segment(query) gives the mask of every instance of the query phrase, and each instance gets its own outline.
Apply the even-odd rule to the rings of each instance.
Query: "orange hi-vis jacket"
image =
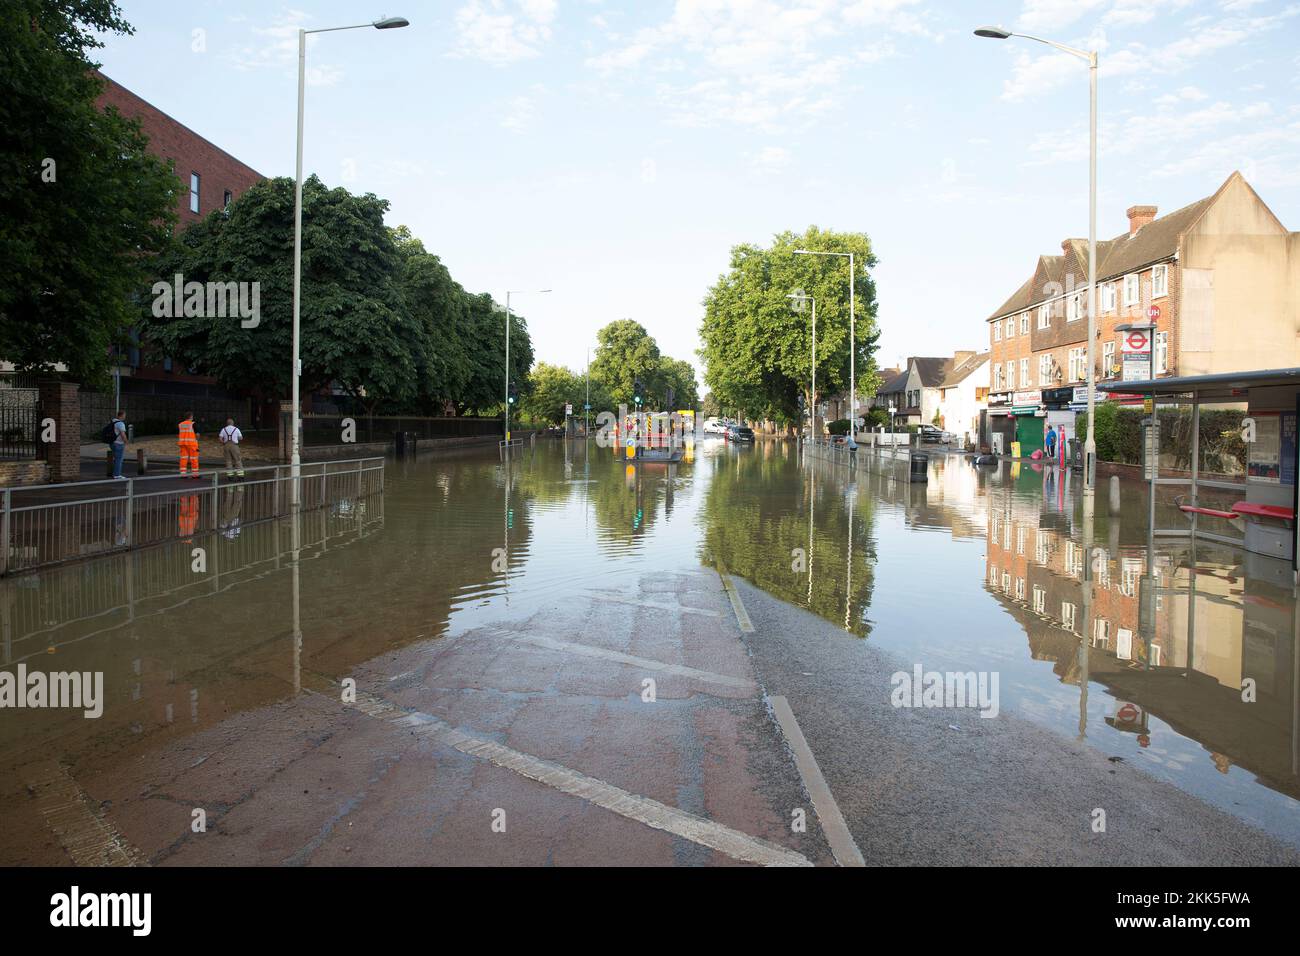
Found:
[[[187,419],[179,423],[179,428],[178,445],[183,448],[198,448],[198,440],[194,428],[193,420]]]

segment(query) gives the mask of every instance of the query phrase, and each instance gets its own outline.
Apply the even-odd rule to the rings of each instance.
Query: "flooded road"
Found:
[[[390,463],[383,493],[298,518],[247,524],[223,519],[221,533],[0,581],[1,667],[104,673],[104,716],[89,721],[73,710],[0,711],[0,863],[76,862],[79,838],[117,862],[405,862],[403,840],[385,821],[404,815],[439,851],[453,855],[468,837],[449,821],[533,799],[514,777],[478,800],[485,773],[536,779],[569,767],[580,781],[558,787],[565,797],[610,809],[597,784],[644,796],[656,805],[606,824],[577,827],[568,803],[535,810],[536,832],[491,862],[609,862],[589,845],[636,847],[646,862],[829,861],[835,844],[791,837],[786,824],[801,784],[762,703],[771,672],[762,644],[743,644],[715,568],[739,580],[754,598],[810,612],[839,634],[802,641],[801,623],[781,624],[785,673],[816,681],[820,663],[879,650],[907,670],[998,672],[1000,713],[1041,727],[1040,747],[1066,754],[1084,748],[1131,767],[1291,846],[1300,846],[1296,607],[1287,564],[1169,538],[1147,549],[1145,487],[1126,483],[1117,515],[1099,492],[1091,536],[1071,477],[1007,465],[977,469],[956,455],[933,454],[928,484],[910,484],[900,463],[880,462],[854,471],[820,459],[801,463],[791,442],[735,447],[707,440],[689,463],[632,467],[593,445],[545,441],[504,467],[493,453]],[[860,751],[829,716],[888,699],[889,683],[855,684],[840,667],[825,683],[826,725],[808,738],[841,802],[836,754]],[[375,714],[395,705],[431,734],[421,750],[323,703],[351,678]],[[447,749],[482,757],[457,727],[511,744],[485,767],[447,762]],[[198,806],[235,836],[223,851],[195,845],[189,822]],[[1149,557],[1156,597],[1155,633],[1139,626],[1139,598]],[[664,717],[645,724],[643,672],[658,675]],[[265,805],[305,818],[267,834]],[[437,787],[408,774],[412,765],[452,778]],[[259,779],[269,801],[257,811],[247,780]],[[532,754],[557,763],[544,772],[526,769]],[[1244,679],[1254,682],[1255,701],[1242,702]],[[329,775],[346,765],[353,788]],[[339,833],[367,829],[369,844]],[[699,835],[701,819],[726,827]],[[1161,523],[1180,517],[1162,501]],[[1084,561],[1095,561],[1086,597]]]

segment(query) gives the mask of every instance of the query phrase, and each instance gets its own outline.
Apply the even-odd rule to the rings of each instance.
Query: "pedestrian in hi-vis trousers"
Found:
[[[179,423],[178,430],[179,468],[181,476],[189,475],[197,479],[199,470],[199,445],[194,426],[194,417],[193,412],[189,412],[184,420]]]
[[[242,440],[242,432],[236,427],[232,418],[228,418],[226,425],[219,433],[219,439],[223,448],[226,472],[227,477],[236,476],[240,478],[244,478],[244,469],[239,445]]]

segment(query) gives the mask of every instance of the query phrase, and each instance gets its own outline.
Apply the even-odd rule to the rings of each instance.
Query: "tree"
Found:
[[[467,296],[468,317],[466,341],[471,343],[467,353],[469,374],[465,387],[457,400],[458,409],[462,412],[471,410],[497,412],[503,408],[505,401],[505,311],[487,294]],[[525,319],[511,310],[510,356],[511,379],[522,387],[526,385],[533,358],[533,351]]]
[[[868,272],[877,262],[866,234],[825,232],[813,226],[800,235],[789,231],[776,235],[769,250],[748,243],[732,247],[730,268],[707,293],[700,335],[703,346],[698,352],[706,366],[705,381],[719,404],[786,424],[799,421],[799,394],[811,404],[812,341],[810,309],[799,310],[788,296],[799,291],[815,298],[817,313],[816,369],[819,399],[849,387],[850,294],[845,258],[795,255],[795,249],[855,253],[856,333],[856,364],[858,392],[870,394],[879,382],[872,357],[877,339],[875,285]]]
[[[95,105],[102,86],[87,53],[103,44],[94,33],[132,33],[113,0],[8,0],[0,20],[0,175],[0,356],[22,369],[52,372],[56,363],[66,363],[69,377],[89,383],[101,379],[109,364],[109,347],[122,339],[136,308],[133,297],[140,287],[149,257],[166,246],[176,219],[175,207],[181,184],[170,165],[146,151],[147,140],[137,122]]]
[[[661,366],[659,349],[655,341],[641,324],[631,319],[613,321],[597,332],[597,347],[590,369],[592,379],[601,383],[613,403],[633,405],[633,383],[639,379],[649,394],[662,394],[660,379]]]
[[[664,409],[670,411],[676,409],[693,409],[699,404],[698,389],[694,368],[690,363],[683,360],[676,360],[665,356],[661,358],[658,377],[662,394],[666,394],[667,388],[671,387],[674,391],[673,409]]]
[[[418,370],[430,364],[430,345],[422,325],[407,313],[399,283],[401,260],[394,237],[382,221],[389,204],[370,193],[358,197],[341,188],[328,189],[314,175],[304,183],[301,324],[302,384],[309,390],[337,382],[373,413],[378,403],[410,401],[417,393]],[[225,210],[217,210],[185,231],[154,264],[156,281],[169,284],[180,273],[186,283],[258,283],[259,312],[255,326],[230,315],[159,315],[157,298],[146,303],[142,313],[148,337],[162,351],[219,380],[225,387],[288,394],[292,330],[292,261],[294,182],[286,177],[259,182]]]
[[[576,413],[582,409],[584,393],[584,378],[564,367],[541,362],[530,371],[528,391],[523,401],[523,411],[532,419],[558,424],[565,422],[565,404],[572,404]]]
[[[468,388],[471,372],[470,352],[474,346],[470,337],[468,296],[438,257],[427,252],[420,240],[413,237],[407,227],[401,226],[391,232],[402,262],[400,281],[405,307],[420,330],[425,345],[417,354],[418,404],[425,413],[440,414],[447,401],[455,402]]]

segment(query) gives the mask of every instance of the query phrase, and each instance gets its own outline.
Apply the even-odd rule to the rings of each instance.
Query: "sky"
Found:
[[[552,289],[511,298],[528,322],[537,359],[582,369],[601,325],[630,317],[647,327],[664,353],[696,364],[703,297],[728,266],[730,248],[810,226],[867,233],[875,249],[881,363],[989,346],[984,319],[1028,278],[1040,254],[1059,254],[1062,239],[1087,236],[1087,65],[1038,42],[975,38],[972,29],[990,23],[1100,52],[1099,238],[1127,231],[1126,207],[1150,203],[1166,213],[1211,193],[1239,169],[1289,230],[1300,230],[1300,3],[1286,0],[691,0],[338,0],[282,5],[264,1],[118,0],[134,35],[108,37],[98,55],[106,74],[267,176],[294,173],[297,31],[406,16],[408,29],[330,32],[308,39],[304,166],[328,183],[387,198],[390,225],[407,224],[471,292]]]

